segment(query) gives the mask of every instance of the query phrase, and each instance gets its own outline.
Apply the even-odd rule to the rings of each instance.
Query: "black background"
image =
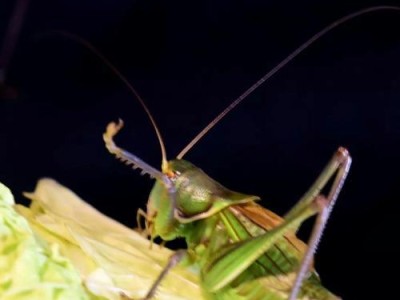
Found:
[[[186,143],[234,99],[305,40],[337,18],[370,5],[397,3],[373,1],[164,1],[31,0],[21,35],[8,72],[7,83],[18,91],[17,99],[0,99],[0,180],[12,189],[18,201],[26,203],[20,192],[33,190],[37,180],[44,176],[53,178],[70,188],[101,211],[130,226],[134,227],[137,207],[144,207],[153,182],[115,160],[104,148],[101,135],[107,123],[121,116],[127,124],[117,142],[155,167],[160,166],[160,152],[154,132],[139,104],[123,85],[94,55],[77,43],[59,35],[42,35],[50,30],[63,30],[78,34],[91,42],[126,75],[145,100],[158,123],[165,141],[169,158],[173,158]],[[238,191],[261,196],[263,205],[283,215],[306,190],[340,144],[347,147],[353,156],[353,165],[347,182],[334,210],[317,255],[316,265],[325,285],[345,299],[385,299],[396,292],[399,265],[398,227],[400,180],[400,12],[380,11],[357,18],[336,29],[317,42],[254,93],[210,132],[186,157],[224,185]],[[15,1],[0,1],[0,39],[3,35]]]

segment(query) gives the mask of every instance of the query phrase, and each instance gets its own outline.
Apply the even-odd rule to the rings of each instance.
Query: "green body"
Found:
[[[157,180],[151,193],[147,208],[147,215],[153,227],[152,238],[158,236],[167,241],[182,237],[186,240],[188,251],[186,262],[200,274],[205,299],[283,299],[288,299],[297,271],[306,248],[306,244],[296,238],[295,232],[304,220],[318,212],[317,205],[298,205],[288,213],[285,220],[254,202],[260,198],[230,191],[206,175],[203,171],[185,160],[174,160],[169,162],[170,175],[176,190],[176,204],[171,198],[162,182]],[[315,271],[311,268],[309,275],[303,282],[298,299],[339,299],[322,286]]]

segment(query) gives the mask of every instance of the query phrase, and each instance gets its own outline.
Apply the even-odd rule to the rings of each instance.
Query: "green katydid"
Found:
[[[158,285],[169,269],[185,257],[188,263],[196,265],[201,276],[206,299],[287,299],[290,293],[290,299],[339,299],[321,286],[317,274],[310,268],[311,260],[333,205],[343,184],[350,167],[351,159],[346,149],[340,147],[316,181],[294,208],[283,218],[255,203],[258,197],[230,191],[206,175],[203,171],[187,161],[180,159],[169,161],[162,173],[147,165],[134,156],[115,146],[111,138],[122,126],[122,122],[110,123],[104,136],[109,150],[123,160],[138,165],[157,179],[150,196],[147,206],[147,214],[140,210],[137,215],[143,215],[146,220],[146,227],[152,239],[158,236],[167,241],[184,236],[189,247],[186,252],[179,251],[171,257],[171,261],[149,292],[145,299],[153,298]],[[318,216],[308,246],[296,238],[295,232],[304,220],[314,215]],[[320,191],[336,172],[336,178],[327,197],[320,195]]]
[[[174,160],[167,161],[165,148],[161,136],[155,122],[143,101],[120,73],[102,57],[106,62],[128,86],[134,92],[149,116],[160,142],[162,155],[162,171],[155,169],[134,155],[120,148],[114,143],[113,138],[123,126],[123,122],[109,124],[103,137],[108,150],[118,158],[156,179],[155,184],[150,194],[146,212],[138,210],[138,224],[143,216],[145,220],[145,232],[153,239],[159,237],[166,242],[183,236],[189,249],[177,251],[171,258],[169,263],[148,292],[146,299],[153,298],[159,285],[172,267],[181,262],[192,266],[201,279],[205,299],[337,299],[339,298],[323,287],[312,265],[313,257],[329,216],[349,171],[351,158],[347,150],[341,147],[337,150],[320,175],[300,200],[283,218],[257,204],[258,197],[231,191],[209,177],[200,169],[182,158],[208,131],[245,98],[307,47],[330,30],[351,19],[369,12],[380,10],[400,10],[398,7],[380,6],[365,9],[339,19],[315,35],[297,49],[238,98],[191,141]],[[307,244],[296,238],[296,232],[302,222],[312,216],[316,216],[315,224]],[[333,177],[333,182],[327,195],[322,195],[321,191]]]

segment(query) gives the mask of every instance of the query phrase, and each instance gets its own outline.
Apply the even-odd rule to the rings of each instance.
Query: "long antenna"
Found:
[[[130,91],[137,99],[145,111],[154,129],[158,139],[160,146],[162,158],[162,170],[165,170],[167,167],[167,159],[166,152],[163,140],[161,134],[157,125],[150,111],[146,105],[144,101],[139,94],[133,87],[129,82],[125,76],[111,63],[101,52],[90,43],[86,40],[77,35],[65,31],[54,30],[45,34],[59,34],[68,38],[82,45],[96,55],[104,64],[108,66],[111,71],[121,80]]]
[[[177,156],[177,159],[182,159],[182,157],[224,117],[238,105],[248,96],[253,92],[261,85],[270,78],[293,59],[313,43],[330,31],[340,25],[352,19],[370,12],[381,10],[400,10],[400,7],[392,6],[375,6],[373,7],[369,7],[347,15],[335,21],[314,35],[290,54],[277,65],[254,84],[235,100],[225,109],[213,120],[199,133],[184,148]]]

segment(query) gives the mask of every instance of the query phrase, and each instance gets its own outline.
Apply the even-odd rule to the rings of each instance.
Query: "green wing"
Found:
[[[265,252],[256,254],[258,259],[242,272],[227,286],[213,294],[210,298],[221,299],[235,295],[239,300],[242,296],[246,299],[287,299],[289,295],[295,279],[297,269],[308,245],[295,237],[296,223],[272,244]],[[208,263],[204,267],[207,277],[220,260],[224,260],[224,273],[228,272],[231,265],[241,263],[245,258],[239,256],[235,258],[232,254],[231,260],[227,259],[228,255],[234,252],[240,253],[240,248],[250,240],[254,240],[282,224],[284,219],[254,203],[232,206],[220,213],[221,220],[226,234],[225,245],[221,246],[222,232],[215,235],[217,241],[210,243],[210,249],[208,255]],[[303,284],[299,299],[339,299],[322,286],[315,270],[311,268],[310,276]],[[256,248],[253,253],[258,253]]]

